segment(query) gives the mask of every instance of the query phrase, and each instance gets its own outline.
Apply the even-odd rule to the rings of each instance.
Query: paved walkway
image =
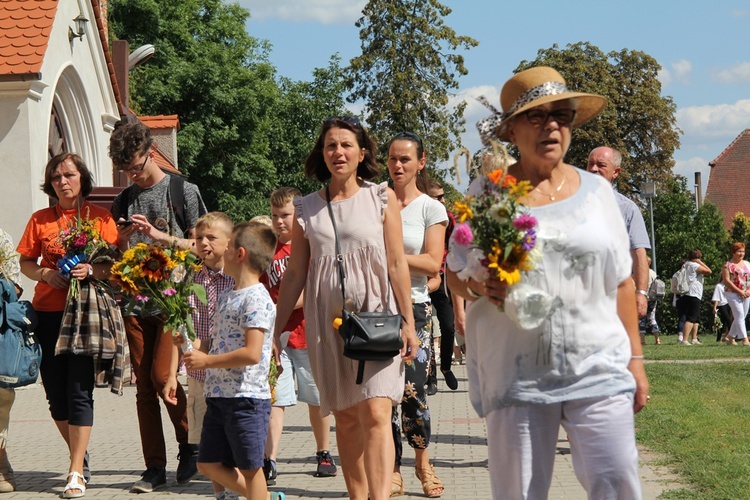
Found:
[[[460,382],[459,391],[449,391],[441,381],[439,393],[429,399],[433,418],[433,444],[429,447],[436,471],[447,487],[443,499],[491,499],[488,471],[484,421],[476,416],[468,401],[464,366],[457,366],[455,372]],[[0,495],[0,499],[39,499],[60,497],[63,489],[68,460],[66,448],[49,416],[42,388],[38,385],[18,390],[11,416],[9,454],[16,473],[18,492]],[[103,389],[97,389],[95,422],[90,447],[93,477],[86,496],[107,499],[132,499],[136,496],[127,492],[143,470],[135,407],[135,388],[128,387],[123,397],[118,397]],[[305,406],[301,405],[287,410],[278,464],[279,476],[276,490],[285,492],[288,498],[346,498],[346,490],[341,472],[336,478],[317,478],[312,475],[315,469],[314,453],[315,448]],[[573,473],[568,444],[561,433],[553,483],[550,493],[550,499],[584,499],[585,495]],[[177,450],[173,439],[168,439],[168,487],[147,496],[157,498],[170,495],[174,498],[194,499],[212,497],[210,482],[198,479],[185,486],[177,486],[174,480]],[[642,463],[641,475],[645,499],[655,499],[662,491],[675,486],[673,478]],[[420,485],[413,473],[413,453],[405,446],[405,465],[403,469],[407,495],[400,498],[423,498]],[[332,453],[337,456],[336,446],[334,442]]]

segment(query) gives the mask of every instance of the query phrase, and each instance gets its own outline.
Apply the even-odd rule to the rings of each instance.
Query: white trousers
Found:
[[[630,395],[623,394],[611,397],[576,400],[557,404],[516,406],[498,409],[488,413],[486,420],[488,439],[489,469],[494,500],[547,499],[551,483],[560,424],[570,437],[573,465],[577,478],[587,492],[588,498],[597,500],[614,499],[640,500],[642,496],[638,472],[638,455],[635,439],[633,405]]]
[[[732,311],[733,317],[733,321],[730,330],[729,335],[734,338],[740,340],[747,338],[747,333],[745,319],[750,309],[750,298],[743,298],[739,295],[733,292],[727,292],[725,295],[728,303]]]

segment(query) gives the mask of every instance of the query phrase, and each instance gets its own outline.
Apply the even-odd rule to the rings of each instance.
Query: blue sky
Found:
[[[480,42],[478,46],[464,53],[469,74],[459,80],[460,87],[455,99],[467,101],[467,131],[462,137],[465,146],[474,151],[480,146],[474,123],[488,113],[473,97],[484,95],[499,108],[499,90],[521,60],[534,60],[539,49],[586,41],[607,52],[625,49],[642,51],[654,57],[661,65],[662,94],[672,97],[677,107],[677,123],[683,132],[680,149],[675,152],[676,172],[692,180],[694,171],[702,171],[704,190],[708,182],[708,162],[716,158],[750,123],[750,4],[745,0],[633,0],[625,2],[577,0],[565,1],[441,0],[454,11],[444,21],[459,34],[471,36]],[[340,53],[343,65],[361,52],[359,33],[354,24],[366,2],[358,0],[239,0],[239,4],[251,10],[251,18],[247,25],[249,34],[269,41],[273,47],[271,59],[280,75],[299,80],[310,80],[313,68],[326,66],[332,53]]]

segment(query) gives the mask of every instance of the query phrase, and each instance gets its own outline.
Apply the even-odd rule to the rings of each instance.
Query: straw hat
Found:
[[[569,99],[576,99],[576,116],[570,128],[576,128],[594,118],[605,107],[607,100],[603,96],[592,94],[569,91],[563,78],[558,71],[550,67],[539,66],[518,73],[509,79],[503,86],[500,99],[503,113],[497,113],[481,121],[477,125],[480,129],[480,134],[491,134],[503,141],[508,141],[507,130],[507,124],[516,116],[528,110],[546,103]]]

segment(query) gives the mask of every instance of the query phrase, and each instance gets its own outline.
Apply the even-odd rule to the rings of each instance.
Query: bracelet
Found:
[[[633,355],[632,357],[631,355],[631,360],[634,359],[645,359],[644,356],[645,355]]]
[[[636,290],[636,293],[648,297],[648,292],[645,290],[640,289]]]
[[[471,289],[470,286],[467,286],[466,289],[468,295],[474,299],[478,299],[482,296],[478,294]]]

